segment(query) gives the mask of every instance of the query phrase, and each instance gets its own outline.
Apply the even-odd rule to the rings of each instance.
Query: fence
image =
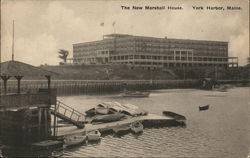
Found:
[[[121,91],[125,88],[128,90],[151,90],[156,89],[179,88],[194,88],[198,87],[198,80],[53,80],[51,83],[51,88],[57,89],[57,94],[60,95],[86,94],[95,93],[107,93]],[[47,88],[47,80],[22,80],[21,83],[21,92],[26,92],[30,93],[31,92],[36,91],[40,88]],[[9,80],[7,88],[7,93],[17,93],[17,81],[13,80]],[[3,80],[0,83],[1,90],[1,94],[3,94]]]

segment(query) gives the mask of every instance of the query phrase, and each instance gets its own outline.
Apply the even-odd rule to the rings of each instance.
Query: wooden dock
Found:
[[[76,126],[72,126],[62,127],[58,128],[58,131],[57,136],[61,136],[79,134],[83,134],[83,133],[95,130],[99,130],[102,133],[110,132],[115,127],[124,125],[128,125],[136,121],[141,121],[143,124],[145,128],[160,127],[178,126],[182,125],[184,125],[178,122],[174,119],[170,117],[157,115],[153,114],[149,114],[145,116],[142,116],[132,117],[122,120],[108,123],[92,124],[85,124],[85,128],[81,129],[77,128]]]

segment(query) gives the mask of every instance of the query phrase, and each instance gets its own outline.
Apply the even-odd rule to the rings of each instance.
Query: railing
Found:
[[[56,108],[56,112],[74,121],[79,122],[83,122],[85,119],[85,114],[82,113],[69,106],[58,100],[57,101]],[[82,116],[82,120],[81,118]]]

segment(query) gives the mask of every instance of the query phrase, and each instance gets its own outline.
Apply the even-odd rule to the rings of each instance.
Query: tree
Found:
[[[65,64],[66,62],[67,58],[69,54],[69,52],[68,51],[63,49],[59,49],[58,54],[59,52],[59,56],[58,57],[64,61]]]

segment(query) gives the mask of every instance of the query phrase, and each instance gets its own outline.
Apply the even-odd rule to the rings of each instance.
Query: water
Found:
[[[128,134],[121,137],[115,137],[111,135],[104,136],[100,143],[85,145],[69,149],[64,149],[60,154],[64,157],[88,157],[92,156],[97,157],[170,157],[230,157],[235,158],[241,157],[246,158],[249,153],[250,141],[250,119],[249,96],[249,88],[245,87],[241,88],[233,88],[228,90],[228,92],[208,91],[189,89],[176,89],[151,91],[150,98],[121,98],[118,94],[100,95],[91,95],[71,96],[59,97],[58,99],[75,108],[82,112],[104,101],[117,101],[123,103],[129,103],[134,104],[152,113],[161,115],[163,110],[172,111],[186,116],[187,120],[187,124],[186,128],[178,127],[144,129],[143,134],[139,135]],[[210,110],[199,112],[198,105],[210,104]]]

